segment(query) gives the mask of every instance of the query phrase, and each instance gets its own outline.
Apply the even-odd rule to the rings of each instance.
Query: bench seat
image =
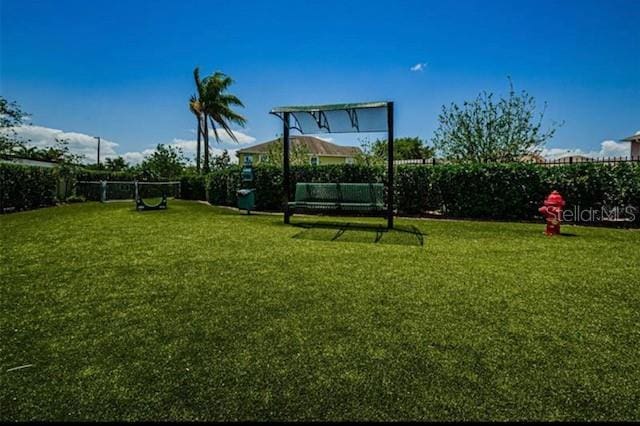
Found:
[[[383,211],[387,208],[384,202],[384,185],[380,183],[296,183],[295,201],[289,202],[287,206],[291,212],[297,209],[357,211]]]

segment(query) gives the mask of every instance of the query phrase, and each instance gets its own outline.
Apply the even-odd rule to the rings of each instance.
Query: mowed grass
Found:
[[[387,234],[375,244],[375,232],[348,229],[334,241],[336,229],[284,226],[280,215],[244,215],[198,203],[170,200],[168,211],[135,212],[131,203],[73,205],[0,216],[0,411],[1,420],[369,420],[640,419],[640,232],[565,226],[563,231],[573,236],[544,237],[542,224],[398,220],[400,227],[414,226],[424,233],[422,246],[411,233]],[[381,219],[293,217],[294,222],[329,221],[383,223]]]

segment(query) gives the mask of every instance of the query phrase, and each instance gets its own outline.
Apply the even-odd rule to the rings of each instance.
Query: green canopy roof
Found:
[[[363,103],[350,103],[323,105],[291,106],[273,108],[270,112],[284,120],[284,113],[288,113],[290,120],[288,124],[291,129],[295,129],[304,134],[334,133],[369,132],[387,132],[387,110],[388,102],[365,102]]]

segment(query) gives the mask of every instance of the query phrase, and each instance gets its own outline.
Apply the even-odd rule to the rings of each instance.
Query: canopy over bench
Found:
[[[394,178],[393,159],[393,115],[394,109],[393,102],[368,102],[364,103],[350,103],[340,104],[276,107],[269,112],[283,120],[283,148],[284,152],[283,177],[284,198],[283,202],[285,223],[290,223],[290,208],[296,205],[289,203],[290,193],[290,142],[289,138],[291,128],[303,134],[374,132],[387,132],[387,143],[388,147],[386,188],[387,192],[387,228],[393,228],[393,182]]]

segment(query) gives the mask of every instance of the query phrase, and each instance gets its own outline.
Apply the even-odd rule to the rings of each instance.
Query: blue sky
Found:
[[[640,1],[377,1],[215,1],[59,1],[1,0],[0,92],[32,114],[33,125],[88,135],[98,135],[119,145],[110,147],[119,154],[142,152],[158,143],[194,140],[194,120],[186,104],[193,91],[192,70],[198,64],[204,74],[219,69],[237,80],[232,90],[245,102],[248,121],[245,142],[267,140],[280,132],[280,123],[267,112],[276,105],[353,101],[388,100],[396,101],[396,135],[431,138],[441,105],[473,98],[482,90],[506,93],[510,75],[517,89],[526,89],[540,102],[548,101],[547,118],[565,122],[548,148],[574,148],[587,152],[600,150],[602,141],[619,139],[640,130]],[[336,136],[335,141],[357,145],[354,136]],[[410,71],[415,64],[426,64],[421,71]]]

